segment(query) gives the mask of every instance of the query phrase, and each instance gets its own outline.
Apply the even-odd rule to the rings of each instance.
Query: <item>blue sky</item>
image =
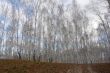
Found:
[[[89,0],[77,0],[79,4],[84,6],[88,4],[89,2]]]
[[[24,11],[28,17],[31,17],[33,14],[33,7],[30,5],[26,5],[23,3],[19,1],[21,0],[2,0],[4,1],[0,0],[1,2],[6,1],[8,1],[8,3],[13,5],[13,7],[14,5],[16,9],[23,8],[24,8]],[[82,8],[88,4],[90,0],[77,0],[78,3]],[[1,14],[0,17],[1,22],[2,21],[8,20],[10,19],[5,18],[5,16]],[[90,23],[92,23],[94,28],[97,28],[98,27],[97,22],[93,21]],[[66,5],[71,3],[72,0],[62,0]],[[90,30],[90,29],[89,28],[89,30]]]
[[[88,4],[90,0],[77,0],[78,4],[81,4],[79,5],[84,6]],[[72,3],[71,2],[72,0],[61,0],[66,4]]]

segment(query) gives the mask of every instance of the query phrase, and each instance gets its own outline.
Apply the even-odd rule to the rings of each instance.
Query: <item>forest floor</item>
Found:
[[[88,64],[90,65],[84,64],[70,64],[56,63],[44,63],[38,62],[40,63],[36,62],[28,61],[14,60],[0,60],[0,73],[110,73],[110,64]]]

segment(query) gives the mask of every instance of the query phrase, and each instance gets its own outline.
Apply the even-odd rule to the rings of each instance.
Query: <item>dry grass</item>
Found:
[[[110,73],[110,64],[94,64],[90,65],[82,64],[84,65],[70,64],[56,63],[40,63],[28,61],[14,60],[0,60],[0,73]]]

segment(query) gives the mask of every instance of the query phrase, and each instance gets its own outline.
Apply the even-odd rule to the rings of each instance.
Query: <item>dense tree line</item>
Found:
[[[58,0],[16,0],[14,3],[13,0],[8,0],[9,4],[7,3],[2,4],[1,7],[2,12],[1,15],[3,15],[1,20],[0,18],[0,54],[1,58],[5,58],[4,57],[8,58],[17,59],[21,59],[48,62],[53,62],[74,63],[95,63],[110,62],[110,20],[109,22],[110,16],[110,11],[109,13],[110,8],[110,4],[109,0],[104,0],[100,1],[100,4],[98,3],[99,1],[91,1],[91,2],[86,9],[81,9],[76,0],[72,0],[71,4],[67,6],[66,6],[61,2]],[[88,12],[91,12],[96,18],[99,22],[97,23],[98,27],[96,29],[92,28],[93,24],[89,23],[92,21],[89,16]],[[105,13],[104,11],[100,11],[100,5],[105,5]]]

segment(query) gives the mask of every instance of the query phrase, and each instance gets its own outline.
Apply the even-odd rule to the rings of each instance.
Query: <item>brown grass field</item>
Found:
[[[36,62],[28,61],[14,60],[0,60],[0,73],[110,73],[110,64],[88,64],[90,65],[84,64],[70,64],[56,63],[44,63],[38,62],[40,63]]]

